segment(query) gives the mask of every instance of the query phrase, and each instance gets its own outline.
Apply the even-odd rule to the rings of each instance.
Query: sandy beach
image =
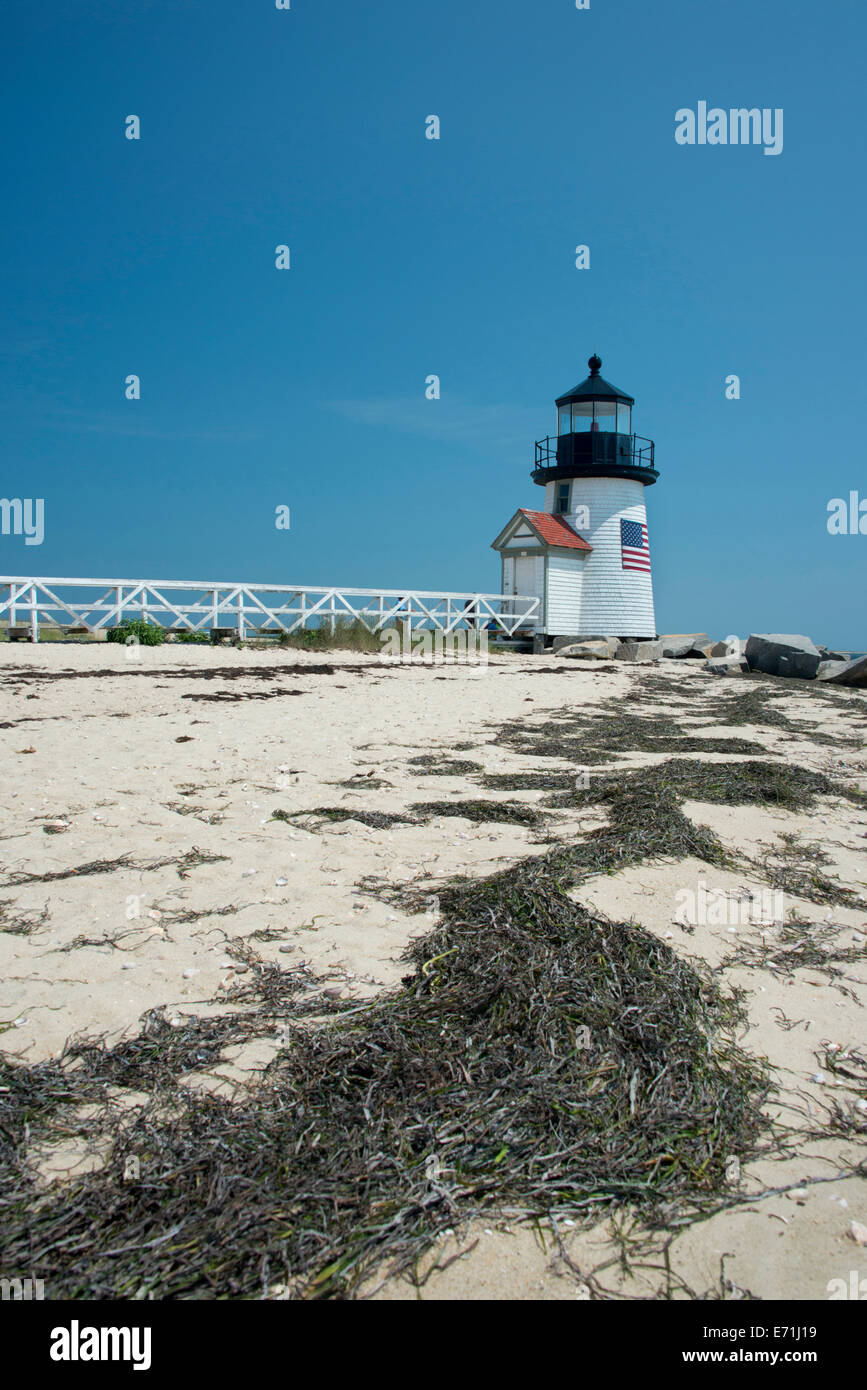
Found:
[[[737,1046],[772,1070],[767,1115],[787,1128],[786,1146],[734,1163],[725,1210],[671,1229],[647,1229],[625,1200],[588,1226],[568,1217],[532,1226],[501,1212],[440,1230],[410,1278],[384,1265],[367,1273],[360,1293],[382,1299],[542,1299],[742,1297],[825,1300],[854,1270],[867,1275],[867,1184],[859,1172],[866,1129],[865,980],[867,809],[854,795],[867,789],[867,699],[861,692],[755,676],[719,679],[694,662],[661,661],[654,668],[549,657],[494,656],[486,667],[387,664],[367,654],[169,647],[134,649],[96,644],[0,645],[0,748],[5,771],[0,822],[0,1047],[6,1060],[33,1069],[58,1059],[70,1039],[105,1037],[108,1048],[138,1035],[148,1012],[161,1009],[170,1023],[232,1014],[247,983],[266,967],[308,972],[310,993],[339,1006],[376,1000],[407,976],[405,949],[435,926],[444,884],[491,875],[588,835],[607,813],[592,803],[549,809],[544,788],[481,786],[480,778],[564,773],[592,796],[594,780],[685,759],[708,765],[769,761],[824,777],[853,795],[822,794],[803,808],[684,799],[681,811],[694,826],[707,828],[734,858],[730,869],[691,855],[655,857],[584,878],[569,894],[597,917],[653,934],[684,962],[701,962],[727,991],[741,991],[744,1015]],[[59,1192],[109,1162],[115,1129],[86,1107],[49,1132],[36,1127],[27,1157],[38,1193]],[[262,1032],[185,1071],[179,1084],[240,1107],[287,1042],[284,1028],[264,1014]],[[616,710],[635,716],[634,729],[601,762],[589,736],[586,762],[533,741],[543,726]],[[478,799],[527,808],[526,824],[448,814],[447,804]],[[701,745],[697,750],[654,751],[640,731],[669,719]],[[758,692],[776,719],[732,723],[735,701],[755,701]],[[132,1115],[148,1098],[129,1086],[114,1098]],[[275,1277],[269,1295],[286,1293]]]

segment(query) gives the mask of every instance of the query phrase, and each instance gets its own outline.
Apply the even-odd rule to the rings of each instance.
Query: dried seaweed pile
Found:
[[[426,820],[436,817],[455,817],[467,819],[476,824],[487,823],[513,824],[522,826],[537,827],[543,824],[543,819],[537,810],[515,801],[504,802],[476,799],[463,799],[458,801],[436,801],[413,803],[412,810]]]
[[[808,700],[834,708],[855,724],[863,722],[867,701],[847,691],[835,690],[814,681],[791,682],[783,678],[755,676],[745,692],[740,691],[725,697],[713,706],[717,723],[731,727],[753,726],[787,733],[823,746],[861,747],[863,741],[858,735],[837,730],[829,733],[816,727],[815,721],[794,719],[780,707],[780,702],[789,699]]]
[[[298,822],[307,828],[317,828],[329,822],[337,823],[352,820],[374,829],[388,829],[397,824],[403,825],[417,823],[417,819],[410,812],[390,813],[347,807],[316,807],[295,812],[287,812],[281,809],[273,810],[271,819],[291,824]]]
[[[307,693],[299,689],[286,689],[276,688],[271,690],[245,691],[235,691],[229,690],[223,691],[183,693],[180,698],[192,701],[207,702],[235,703],[247,700],[263,700],[291,696],[299,696]]]
[[[15,690],[30,685],[43,687],[70,680],[90,680],[104,678],[138,678],[182,681],[186,683],[196,681],[272,681],[294,676],[331,676],[351,673],[360,675],[381,674],[380,667],[364,663],[347,664],[311,663],[287,663],[268,666],[251,665],[198,667],[194,665],[160,668],[153,666],[138,668],[132,665],[123,668],[77,669],[68,668],[44,670],[38,668],[16,669],[8,673],[0,671],[0,686]]]
[[[610,822],[580,841],[481,881],[455,884],[440,895],[441,925],[412,948],[414,971],[401,988],[370,1006],[343,1006],[323,999],[315,981],[297,971],[257,970],[236,1002],[262,1001],[258,1010],[230,1018],[180,1021],[115,1049],[78,1049],[76,1070],[58,1062],[32,1068],[4,1064],[0,1108],[3,1264],[36,1272],[58,1296],[258,1296],[276,1280],[307,1296],[343,1296],[380,1260],[405,1267],[427,1248],[436,1231],[478,1211],[597,1213],[613,1203],[630,1203],[650,1224],[725,1202],[725,1156],[748,1156],[761,1141],[767,1078],[732,1042],[738,1007],[711,979],[643,929],[594,918],[563,891],[591,873],[667,853],[722,862],[726,854],[710,831],[692,825],[678,807],[683,796],[792,805],[838,789],[821,776],[778,764],[701,764],[686,760],[599,779],[597,786],[566,796],[604,804]],[[116,1124],[108,1167],[37,1198],[26,1165],[27,1145],[107,1086],[134,1088],[153,1097],[143,1111]],[[178,1075],[212,1065],[227,1042],[273,1032],[275,1016],[293,1031],[261,1084],[236,1103],[176,1088]],[[141,1177],[124,1180],[130,1157],[138,1161]]]
[[[796,811],[809,810],[819,796],[840,797],[862,808],[867,807],[867,794],[838,782],[824,774],[794,764],[757,759],[743,762],[706,763],[687,759],[673,759],[636,772],[614,771],[593,775],[591,787],[566,797],[552,797],[549,804],[560,805],[570,799],[583,802],[624,797],[628,800],[666,793],[681,801],[687,799],[715,804],[771,806]]]
[[[763,751],[760,745],[740,738],[708,737],[685,732],[670,715],[638,714],[624,711],[621,702],[608,708],[597,708],[593,713],[567,712],[534,726],[522,721],[500,727],[492,742],[516,753],[538,757],[567,759],[578,765],[589,765],[612,761],[617,754],[639,751],[662,754],[681,752],[712,752],[724,754],[753,754]]]
[[[817,728],[812,718],[801,720],[785,712],[782,702],[798,700],[805,714],[812,715],[811,704],[835,710],[855,726],[867,724],[867,698],[859,691],[811,680],[798,681],[751,671],[738,677],[734,689],[720,689],[714,681],[709,689],[693,681],[688,683],[651,671],[642,672],[640,690],[629,692],[609,711],[613,716],[629,702],[641,703],[653,698],[670,709],[679,706],[684,712],[705,714],[712,725],[736,728],[748,726],[808,739],[821,745],[854,747],[864,744],[856,733],[837,730],[829,733]],[[720,751],[737,751],[723,746]]]
[[[409,765],[416,769],[419,775],[428,776],[465,776],[481,770],[480,765],[476,762],[432,755],[423,755],[409,760]]]
[[[596,829],[567,851],[570,873],[581,867],[581,876],[614,871],[649,859],[694,857],[721,868],[754,870],[773,887],[818,903],[867,908],[864,898],[822,874],[812,862],[805,868],[797,850],[771,848],[762,864],[731,853],[711,830],[687,817],[681,809],[684,800],[732,806],[758,805],[799,812],[810,810],[819,796],[838,797],[862,809],[867,807],[867,794],[798,765],[759,760],[710,764],[678,758],[639,771],[594,773],[590,786],[551,794],[543,804],[556,808],[601,807],[608,811],[609,825]]]
[[[537,811],[520,803],[465,799],[460,801],[437,801],[413,803],[407,811],[399,813],[387,813],[348,807],[317,807],[292,813],[277,810],[272,813],[272,819],[293,823],[297,820],[303,824],[309,821],[315,826],[330,822],[354,820],[370,828],[387,829],[397,824],[425,824],[433,817],[454,817],[467,819],[475,823],[491,822],[536,827],[542,825],[542,819]]]
[[[261,1084],[240,1104],[174,1089],[177,1072],[212,1064],[226,1040],[248,1035],[244,1017],[155,1028],[119,1049],[79,1049],[79,1066],[2,1066],[1,1114],[3,1267],[34,1270],[56,1297],[169,1297],[258,1296],[276,1280],[307,1296],[341,1296],[382,1259],[403,1267],[427,1248],[436,1230],[478,1211],[596,1213],[613,1203],[630,1202],[652,1223],[719,1202],[726,1155],[752,1153],[760,1139],[766,1078],[732,1042],[738,1009],[714,984],[642,929],[596,920],[564,896],[544,864],[448,892],[443,925],[413,949],[414,970],[402,989],[364,1010],[319,1027],[298,1029]],[[63,1111],[109,1085],[150,1091],[152,1102],[117,1129],[108,1167],[37,1198],[24,1165],[25,1147]],[[140,1177],[123,1179],[133,1157]]]

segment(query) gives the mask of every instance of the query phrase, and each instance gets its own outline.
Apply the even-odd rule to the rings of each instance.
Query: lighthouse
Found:
[[[625,640],[656,637],[645,489],[657,481],[653,442],[632,433],[633,398],[601,377],[601,359],[594,354],[588,361],[590,374],[570,391],[556,399],[556,434],[536,442],[532,480],[545,490],[542,510],[519,509],[492,544],[501,556],[503,593],[540,600],[531,622],[537,637],[618,637]]]

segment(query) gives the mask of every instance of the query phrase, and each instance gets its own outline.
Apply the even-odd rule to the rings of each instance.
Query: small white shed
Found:
[[[536,632],[554,635],[579,633],[580,627],[581,576],[592,548],[564,517],[520,508],[492,544],[501,556],[501,593],[540,599],[539,611],[530,622]]]

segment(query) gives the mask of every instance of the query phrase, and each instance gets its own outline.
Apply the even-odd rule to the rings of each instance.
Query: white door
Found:
[[[537,596],[536,579],[537,566],[535,557],[529,556],[517,556],[514,563],[512,593],[524,598]],[[520,601],[513,604],[513,611],[516,615],[526,612],[530,604]]]

